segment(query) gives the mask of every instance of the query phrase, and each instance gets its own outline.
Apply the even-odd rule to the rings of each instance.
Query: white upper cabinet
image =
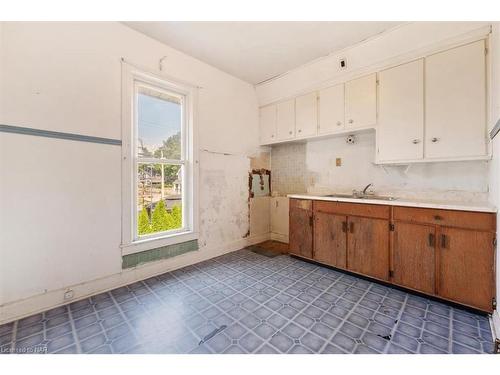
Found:
[[[260,144],[268,144],[276,141],[276,122],[277,116],[276,109],[276,105],[271,105],[264,107],[260,108]]]
[[[296,100],[293,99],[283,102],[277,104],[277,141],[292,139],[295,137],[295,101]]]
[[[379,83],[378,92],[379,108],[377,128],[377,162],[392,161],[419,160],[423,158],[424,154],[424,67],[423,59],[415,61],[379,72]]]
[[[425,75],[426,95],[425,103],[426,107],[425,116],[426,130],[425,147],[426,157],[431,159],[454,158],[465,158],[478,157],[487,155],[486,130],[486,82],[485,45],[483,40],[426,57]]]
[[[308,94],[296,98],[295,104],[296,116],[296,137],[301,137],[312,136],[317,134],[318,121],[318,109],[317,105],[318,101],[316,92]]]
[[[377,102],[376,97],[376,75],[375,73],[345,83],[345,109],[346,129],[352,129],[370,127],[375,126],[377,114],[376,111]]]
[[[326,134],[344,130],[345,125],[344,120],[345,103],[344,102],[344,84],[340,84],[335,86],[324,89],[319,92],[319,126],[318,130],[319,134]]]

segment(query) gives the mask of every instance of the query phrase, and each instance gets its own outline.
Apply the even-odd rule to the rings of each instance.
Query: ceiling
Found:
[[[310,61],[355,44],[400,24],[396,22],[166,22],[125,22],[128,26],[155,39],[252,84],[257,84],[298,67]]]

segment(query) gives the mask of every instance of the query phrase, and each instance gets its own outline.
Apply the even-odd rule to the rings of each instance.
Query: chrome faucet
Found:
[[[371,183],[369,184],[362,190],[362,194],[365,195],[366,195],[366,193],[369,187],[373,186],[373,184]]]

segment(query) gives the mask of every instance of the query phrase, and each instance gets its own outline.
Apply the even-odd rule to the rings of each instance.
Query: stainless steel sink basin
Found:
[[[329,195],[325,195],[325,197],[341,198],[360,199],[385,200],[392,201],[397,199],[397,198],[390,196],[371,195],[347,194],[331,194]]]

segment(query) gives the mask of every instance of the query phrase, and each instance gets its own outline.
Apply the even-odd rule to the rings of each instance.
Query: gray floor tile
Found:
[[[76,353],[299,353],[419,353],[423,354],[444,353],[491,353],[493,349],[492,335],[488,317],[425,298],[286,256],[268,258],[245,249],[213,259],[62,306],[0,326],[0,350],[7,353],[12,345],[21,352]]]

